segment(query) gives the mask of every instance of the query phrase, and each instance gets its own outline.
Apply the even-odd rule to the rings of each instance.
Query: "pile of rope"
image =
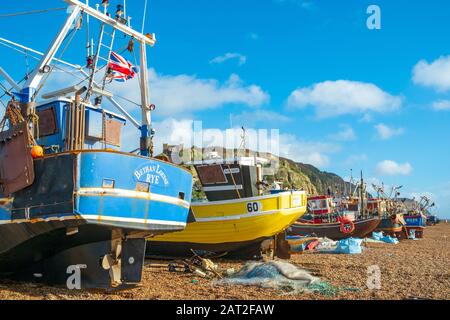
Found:
[[[339,288],[312,275],[310,271],[289,263],[281,261],[272,261],[268,262],[248,262],[242,269],[228,277],[215,281],[214,285],[230,285],[253,286],[264,288],[276,289],[286,294],[316,293],[328,296],[335,296],[341,291],[361,291],[357,288]]]
[[[8,104],[3,118],[0,122],[0,132],[5,131],[6,125],[10,128],[24,122],[32,123],[34,128],[38,129],[38,123],[39,117],[34,113],[30,114],[27,119],[24,118],[21,111],[18,101],[12,100]],[[30,146],[38,145],[35,140],[34,136],[29,126],[27,126],[29,133],[29,140],[28,142]]]

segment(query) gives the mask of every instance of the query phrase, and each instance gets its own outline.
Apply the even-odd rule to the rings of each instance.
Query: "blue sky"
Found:
[[[342,1],[313,0],[213,1],[150,0],[145,31],[156,32],[158,44],[148,51],[153,98],[158,107],[154,115],[164,137],[193,120],[201,120],[205,128],[228,129],[231,115],[234,126],[246,125],[256,129],[280,129],[282,155],[304,162],[309,162],[324,170],[349,177],[350,167],[355,171],[363,170],[368,179],[392,185],[404,185],[404,196],[427,193],[435,199],[439,207],[435,212],[450,218],[450,130],[450,35],[449,2],[445,0],[413,1],[350,0]],[[58,11],[30,16],[0,18],[1,37],[20,42],[43,52],[65,18],[65,12]],[[0,14],[5,13],[64,6],[64,2],[57,0],[7,2],[2,5]],[[25,58],[9,49],[0,46],[3,67],[17,79],[23,77],[25,70]],[[366,25],[367,9],[373,3],[381,8],[381,30],[369,30]],[[140,29],[144,0],[129,0],[127,9],[135,28]],[[80,64],[84,63],[85,55],[81,35],[76,46],[65,53],[64,59]]]

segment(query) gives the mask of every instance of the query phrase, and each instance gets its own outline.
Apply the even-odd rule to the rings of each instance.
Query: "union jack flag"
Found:
[[[117,81],[124,82],[128,80],[133,79],[138,72],[138,68],[116,53],[111,52],[110,59],[108,66],[112,72],[110,78]]]

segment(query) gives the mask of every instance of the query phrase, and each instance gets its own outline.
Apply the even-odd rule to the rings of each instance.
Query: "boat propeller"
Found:
[[[111,281],[111,286],[116,287],[120,286],[122,282],[121,279],[121,257],[122,245],[121,240],[113,241],[113,246],[114,250],[112,253],[104,255],[101,262],[103,269],[109,270],[109,273]]]

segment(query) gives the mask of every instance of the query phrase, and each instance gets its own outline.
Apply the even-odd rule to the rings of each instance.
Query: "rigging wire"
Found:
[[[6,94],[10,96],[13,94],[0,82],[0,85],[5,93]]]
[[[26,50],[24,50],[25,55],[26,71],[26,75],[27,79],[29,74],[30,74],[29,66],[28,51]]]
[[[76,27],[69,32],[64,39],[65,40],[70,34],[70,37],[68,41],[62,51],[58,59],[61,60],[62,57],[69,46],[75,35],[78,30]],[[52,72],[48,73],[47,73],[45,77],[34,94],[32,98],[32,100],[35,100],[37,96],[45,84],[49,77],[51,73]]]
[[[138,79],[139,87],[141,91],[143,90],[142,85],[140,74],[138,71],[137,75]],[[136,66],[138,65],[137,62],[137,58],[136,53],[137,52],[133,51],[134,57],[134,61]]]
[[[71,71],[67,70],[55,64],[54,63],[53,67],[58,70],[69,75],[74,77],[81,81],[75,85],[79,85],[88,80],[89,77],[83,77],[79,75],[76,74],[80,72],[82,72],[78,69]],[[140,107],[141,106],[140,104],[125,97],[117,94],[113,95],[118,98],[123,100]],[[11,46],[5,45],[19,52],[20,53],[24,54],[24,52],[15,48]],[[28,55],[32,58],[38,61],[40,61],[40,59],[34,56],[30,55]],[[96,72],[97,73],[107,66],[105,65],[98,69]],[[22,80],[18,82],[18,84],[22,83],[25,79],[26,81],[26,75]],[[5,92],[4,94],[0,96],[0,99],[4,97],[6,94]],[[8,91],[12,90],[12,88],[8,90]],[[2,44],[1,41],[0,44]]]
[[[149,1],[145,0],[144,7],[143,17],[142,24],[141,33],[144,33],[145,22],[147,9],[147,2]]]
[[[0,85],[5,93],[5,94],[2,95],[2,97],[0,97],[0,102],[6,111],[7,107],[3,101],[4,100],[1,100],[4,95],[8,95],[10,96],[11,94],[9,90],[0,82]]]
[[[12,17],[17,16],[35,14],[40,13],[44,13],[54,11],[60,11],[65,10],[68,8],[66,7],[60,7],[58,8],[52,8],[40,10],[35,10],[31,11],[21,12],[6,14],[0,14],[0,18]]]
[[[75,70],[71,72],[53,63],[53,67],[63,72],[80,80],[82,80],[75,85],[79,85],[81,84],[89,79],[89,77],[83,77],[76,74],[76,73],[81,72],[81,68],[75,68]],[[2,41],[0,41],[0,45],[2,45],[13,50],[25,55],[27,58],[31,58],[35,60],[40,61],[41,59],[33,55],[26,49],[21,50],[17,48]],[[68,47],[70,43],[74,37],[78,29],[74,28],[68,33],[64,39],[65,41],[69,36],[70,38],[69,42],[66,45],[61,54],[59,59],[54,61],[58,62]],[[113,94],[118,98],[139,107],[142,105],[134,101],[118,94]],[[116,51],[122,54],[127,50],[128,46],[129,45],[126,45]],[[26,80],[29,74],[27,71],[26,74],[18,83],[19,84]],[[11,92],[12,88],[8,90],[2,90],[6,92],[0,96],[1,99],[10,92]],[[96,70],[94,74],[99,72],[109,65],[107,64]],[[34,98],[35,98],[44,85],[42,83],[37,92],[35,93]],[[32,13],[45,12],[50,10],[40,10]],[[135,53],[134,56],[135,63],[137,66],[137,59]],[[2,100],[1,104],[6,108]],[[47,80],[48,76],[47,76],[44,82]],[[59,9],[58,7],[53,10]],[[67,8],[61,8],[62,10]],[[27,63],[28,66],[28,60]]]

